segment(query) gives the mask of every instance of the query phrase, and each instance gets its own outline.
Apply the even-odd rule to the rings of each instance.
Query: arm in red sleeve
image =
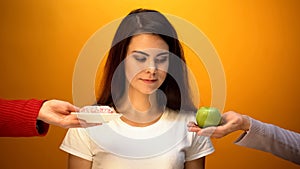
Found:
[[[41,136],[45,136],[48,131],[49,125],[41,121],[37,120],[38,113],[44,101],[42,100],[37,100],[33,99],[29,100],[6,100],[0,99],[0,137],[18,137]]]

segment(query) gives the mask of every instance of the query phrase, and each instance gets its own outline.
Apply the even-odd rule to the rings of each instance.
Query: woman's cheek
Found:
[[[130,64],[130,62],[129,62],[125,64],[125,74],[128,81],[131,82],[138,73],[142,71],[142,69],[136,64]]]

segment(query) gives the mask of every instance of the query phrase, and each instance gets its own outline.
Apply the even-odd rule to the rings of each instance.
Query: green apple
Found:
[[[221,115],[218,109],[213,107],[202,107],[197,111],[196,115],[196,119],[197,123],[200,128],[203,128],[211,126],[218,126],[220,123],[221,119]]]

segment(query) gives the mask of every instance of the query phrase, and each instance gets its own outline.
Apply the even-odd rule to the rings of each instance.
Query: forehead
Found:
[[[167,50],[168,52],[169,48],[168,45],[160,36],[152,34],[141,34],[133,36],[128,47],[128,52],[130,52],[136,50],[146,51],[148,49],[152,49],[165,50],[163,51]]]

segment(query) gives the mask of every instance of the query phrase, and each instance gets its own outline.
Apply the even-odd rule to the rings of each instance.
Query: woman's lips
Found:
[[[152,84],[156,82],[158,80],[156,79],[141,79],[144,83],[148,84]]]

